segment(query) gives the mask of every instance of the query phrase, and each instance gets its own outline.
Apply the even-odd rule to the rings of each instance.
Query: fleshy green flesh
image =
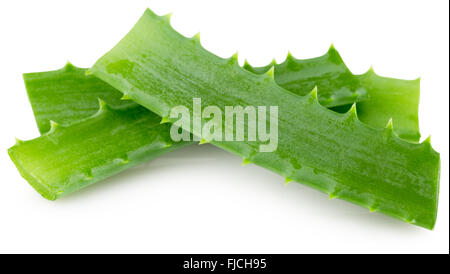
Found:
[[[24,76],[31,103],[36,114],[36,119],[41,132],[50,131],[35,139],[28,141],[20,141],[8,150],[9,155],[24,178],[45,198],[54,200],[119,172],[165,153],[189,144],[189,142],[174,142],[169,136],[169,124],[160,124],[160,117],[144,108],[130,101],[119,100],[121,93],[94,77],[85,76],[85,70],[68,65],[63,69],[58,71],[28,74]],[[71,125],[65,126],[50,122],[48,118],[58,122],[62,121]],[[101,100],[100,110],[98,96],[111,105],[111,107]],[[81,101],[77,101],[82,95],[86,95]],[[76,122],[79,118],[89,117],[83,120]]]
[[[271,153],[259,153],[259,142],[211,142],[215,145],[239,155],[247,160],[272,170],[290,179],[309,185],[334,197],[341,198],[366,207],[430,229],[434,226],[437,210],[439,175],[439,154],[432,149],[429,140],[421,144],[410,143],[399,138],[393,131],[391,124],[381,130],[369,127],[357,119],[355,106],[346,114],[336,113],[321,106],[314,91],[306,96],[298,96],[278,86],[270,75],[255,75],[239,67],[235,58],[222,59],[204,50],[197,39],[187,39],[173,30],[166,17],[158,17],[148,9],[135,26],[120,43],[98,61],[90,70],[93,74],[116,88],[130,98],[171,122],[177,121],[168,117],[171,108],[181,105],[188,107],[192,111],[192,98],[201,98],[204,106],[214,105],[223,110],[225,106],[279,106],[278,123],[279,130],[278,149]],[[205,140],[210,136],[202,135]]]
[[[303,60],[295,59],[290,53],[283,63],[278,64],[274,61],[269,65],[262,67],[253,67],[246,62],[243,68],[258,74],[262,74],[274,67],[275,82],[282,87],[298,95],[305,95],[316,86],[319,88],[318,94],[319,102],[325,106],[341,112],[350,109],[350,103],[357,102],[358,117],[363,122],[374,127],[384,127],[391,118],[395,125],[394,130],[401,138],[417,142],[420,138],[418,119],[418,109],[420,90],[420,80],[403,80],[383,77],[379,76],[371,69],[363,75],[353,75],[346,66],[338,52],[331,46],[328,52],[322,56],[316,58]]]

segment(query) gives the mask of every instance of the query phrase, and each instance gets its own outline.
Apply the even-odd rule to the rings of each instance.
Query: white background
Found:
[[[0,5],[0,85],[1,89],[0,218],[0,252],[196,252],[344,253],[449,252],[449,127],[449,81],[449,27],[448,1],[229,1],[77,1],[3,1]],[[6,153],[7,148],[14,144],[14,137],[29,139],[39,136],[21,77],[21,73],[58,69],[68,60],[77,66],[88,67],[120,40],[135,23],[148,6],[160,15],[173,11],[172,22],[174,27],[184,35],[191,36],[200,31],[203,46],[220,56],[227,57],[238,51],[240,64],[246,58],[254,65],[265,65],[274,57],[281,63],[289,50],[298,58],[309,58],[322,55],[333,42],[353,73],[364,73],[372,64],[379,75],[410,79],[421,77],[420,125],[423,138],[431,134],[433,147],[441,153],[442,165],[441,190],[438,220],[434,231],[425,230],[367,210],[340,200],[329,201],[327,196],[297,183],[285,185],[282,177],[254,165],[241,166],[241,159],[209,145],[187,147],[125,172],[55,202],[44,200],[22,179]]]

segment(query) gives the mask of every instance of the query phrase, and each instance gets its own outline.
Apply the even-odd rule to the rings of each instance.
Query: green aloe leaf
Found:
[[[286,177],[310,186],[329,194],[331,198],[340,198],[426,228],[434,228],[437,212],[440,161],[439,154],[432,149],[429,139],[420,144],[411,143],[401,139],[393,131],[391,122],[383,130],[367,126],[357,118],[356,107],[352,107],[348,113],[340,114],[325,108],[319,104],[315,90],[305,96],[299,96],[282,88],[275,83],[272,74],[257,75],[241,68],[235,58],[223,59],[203,49],[197,39],[188,39],[173,30],[167,16],[159,17],[148,9],[131,31],[110,51],[95,63],[90,72],[119,90],[128,97],[162,117],[164,121],[177,122],[169,116],[171,109],[180,105],[188,107],[192,113],[192,98],[201,98],[203,106],[217,106],[223,111],[226,106],[279,106],[278,120],[279,134],[277,150],[271,153],[259,152],[260,142],[211,142],[217,146],[241,156],[246,160],[274,171]],[[200,137],[207,140],[211,137],[201,132]],[[191,126],[182,125],[184,129],[191,131]]]
[[[86,69],[78,68],[68,63],[61,69],[52,71],[33,73],[25,73],[23,76],[29,100],[32,107],[38,128],[41,134],[50,130],[50,122],[54,121],[60,124],[67,125],[87,118],[95,114],[99,109],[98,98],[102,99],[114,108],[126,108],[138,105],[130,100],[121,100],[123,94],[118,91],[106,83],[93,76],[89,76],[85,75]]]
[[[67,126],[90,117],[98,112],[98,97],[116,109],[129,109],[130,113],[134,111],[134,107],[139,106],[131,100],[121,100],[123,94],[106,83],[91,75],[85,75],[86,69],[78,68],[69,63],[61,69],[52,71],[24,74],[24,80],[30,102],[34,112],[37,124],[41,133],[47,132],[51,127],[51,123],[63,124]],[[341,88],[346,82],[336,82],[332,80],[336,78],[334,74],[325,69],[327,61],[323,57],[302,61],[309,61],[307,69],[324,69],[325,71],[321,76],[318,72],[312,83],[306,79],[303,80],[310,85],[319,84],[335,90],[339,93],[340,91],[349,89]],[[159,134],[158,130],[160,130],[161,138],[167,135],[167,126],[156,126],[152,129],[155,134]],[[279,73],[283,78],[286,74],[288,70],[281,70],[275,66],[275,80]],[[134,132],[128,131],[121,137],[117,136],[111,136],[114,138],[126,139],[135,134]],[[70,191],[72,192],[84,186],[85,184],[74,183]],[[124,169],[124,166],[116,166],[117,170],[106,175],[109,176]],[[244,68],[254,70],[264,70],[260,68],[251,68],[247,62]],[[85,165],[84,170],[96,169],[95,162],[91,162],[95,165],[89,167]],[[74,170],[72,170],[65,175],[69,177],[73,175]],[[16,152],[16,159],[23,156],[20,152]],[[56,182],[49,183],[48,180],[45,184],[53,186]],[[47,162],[42,161],[44,169]],[[296,75],[301,78],[301,72],[294,75]],[[120,124],[116,124],[117,127],[123,127]],[[334,66],[333,62],[328,66]],[[337,69],[336,74],[341,73]],[[98,147],[103,146],[99,142]],[[62,177],[61,181],[67,180]],[[21,173],[28,173],[25,170]],[[155,115],[148,111],[150,115]],[[153,150],[148,152],[152,154]],[[47,155],[52,152],[48,151]],[[89,119],[86,123],[90,123]],[[173,150],[172,146],[169,150]],[[33,184],[33,180],[29,181]],[[86,182],[89,184],[93,182]]]
[[[44,134],[50,130],[52,124],[58,124],[68,126],[86,119],[85,124],[92,123],[90,117],[98,112],[98,99],[101,99],[114,108],[126,110],[132,113],[136,111],[136,106],[140,111],[147,112],[149,116],[159,117],[130,100],[123,100],[123,94],[108,84],[91,75],[86,75],[86,69],[76,67],[68,63],[60,70],[24,74],[24,80],[30,102],[34,112],[39,131]],[[84,181],[85,177],[76,175],[82,181],[74,181],[71,177],[79,172],[75,166],[56,180],[44,179],[45,175],[41,174],[35,174],[43,177],[39,185],[35,184],[36,179],[30,176],[34,169],[47,169],[48,161],[34,161],[42,166],[34,166],[18,165],[19,170],[40,193],[51,199],[59,197],[58,195],[51,195],[41,190],[43,184],[50,188],[59,188],[58,183],[71,180],[70,189],[60,189],[51,193],[59,192],[63,195],[77,190],[87,185],[99,180],[99,179]],[[132,136],[141,134],[139,129],[136,133],[130,127],[127,132],[122,132],[123,136],[118,135],[115,129],[116,134],[110,137],[126,140]],[[152,133],[159,134],[163,140],[167,134],[167,125],[155,125],[152,129]],[[103,176],[110,176],[125,169],[130,166],[118,165]],[[25,152],[14,147],[16,160],[31,156]],[[67,158],[59,158],[59,149],[54,149],[44,154],[60,159],[69,159]],[[91,161],[92,166],[84,165],[82,172],[97,168],[97,162]],[[82,136],[82,129],[92,133],[92,128],[76,125]],[[321,83],[329,85],[325,80],[330,75],[324,74]],[[108,134],[101,131],[106,127],[99,124],[100,134]],[[153,157],[154,151],[149,150],[149,158]],[[100,149],[104,144],[99,142],[97,145]],[[316,66],[322,66],[322,62],[316,62]],[[124,126],[116,123],[117,129]],[[66,134],[73,134],[68,129]],[[95,146],[92,142],[86,145]],[[168,151],[175,148],[171,146]],[[80,145],[81,151],[85,150]],[[312,67],[315,62],[311,62]],[[144,142],[144,146],[149,145]],[[316,58],[311,60],[320,60]]]
[[[83,73],[86,71],[68,64],[62,69],[57,71],[23,74],[30,101],[32,105],[40,131],[45,132],[50,129],[51,120],[66,124],[77,122],[90,116],[98,111],[98,105],[97,98],[101,98],[116,108],[124,108],[135,105],[132,101],[119,100],[122,94],[107,84],[92,76],[87,76]],[[340,74],[349,75],[348,70],[333,47],[331,47],[328,53],[321,57],[305,60],[298,60],[289,55],[285,63],[290,62],[307,63],[302,66],[284,66],[281,70],[279,65],[275,65],[275,79],[286,79],[286,75],[303,80],[306,87],[317,84],[325,87],[325,92],[321,89],[319,97],[328,90],[333,90],[339,96],[340,91],[343,95],[351,88],[345,87],[346,83],[341,81],[332,81],[328,79],[338,79]],[[256,73],[263,73],[269,70],[274,63],[262,68],[253,68],[247,62],[243,67]],[[304,71],[308,72],[315,71],[323,71],[322,76],[318,73],[313,77],[304,77]],[[291,84],[292,91],[298,93],[302,90]],[[390,99],[389,94],[385,93],[386,99]],[[356,81],[351,79],[349,86]],[[360,115],[365,112],[358,109]],[[378,117],[379,113],[371,113]],[[296,79],[291,79],[294,84]],[[291,67],[297,68],[291,71]],[[285,85],[290,83],[286,80]],[[390,80],[397,81],[395,78]]]
[[[273,61],[268,65],[261,67],[253,67],[246,60],[244,68],[259,75],[265,73],[274,67],[275,82],[282,87],[296,94],[304,95],[315,86],[319,87],[318,97],[321,104],[328,107],[334,107],[333,110],[340,112],[345,112],[352,106],[348,103],[357,102],[358,115],[361,121],[373,127],[384,127],[391,118],[395,124],[394,131],[402,138],[413,141],[419,141],[420,135],[418,121],[418,109],[420,90],[420,80],[403,80],[383,77],[376,75],[372,68],[366,73],[362,75],[353,75],[347,67],[336,49],[332,45],[327,53],[322,56],[316,58],[303,60],[295,58],[289,53],[285,61],[279,64]]]
[[[120,100],[122,94],[96,77],[85,75],[86,69],[80,69],[69,64],[60,70],[48,72],[24,74],[27,89],[40,131],[45,133],[41,137],[28,141],[19,141],[7,151],[22,176],[45,198],[53,200],[63,196],[153,158],[189,144],[189,142],[174,142],[169,136],[169,124],[160,124],[160,117],[131,101]],[[99,100],[97,96],[106,101]]]
[[[258,74],[262,74],[274,67],[275,80],[278,85],[294,93],[301,95],[305,95],[316,86],[320,87],[318,95],[319,102],[324,106],[329,107],[333,107],[351,104],[355,102],[364,101],[369,98],[367,90],[360,82],[357,76],[353,75],[344,63],[338,52],[332,45],[327,53],[319,57],[302,60],[295,58],[289,53],[285,61],[279,64],[273,61],[268,65],[263,67],[253,67],[246,61],[244,65],[245,69]]]

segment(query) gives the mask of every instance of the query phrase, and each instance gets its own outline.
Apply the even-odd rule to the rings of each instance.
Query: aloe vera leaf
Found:
[[[148,160],[188,144],[188,142],[173,142],[169,134],[169,124],[160,125],[158,117],[147,110],[138,107],[116,110],[101,102],[100,110],[92,117],[66,127],[52,123],[51,130],[36,139],[25,141],[19,141],[7,151],[22,176],[44,197],[50,200],[54,200]]]
[[[401,138],[417,142],[420,138],[420,134],[418,122],[418,109],[420,89],[420,80],[405,80],[382,77],[377,75],[372,68],[363,75],[353,75],[347,67],[336,49],[332,45],[327,53],[322,56],[316,58],[303,60],[295,58],[289,53],[285,61],[279,64],[273,61],[268,65],[261,67],[253,67],[246,60],[244,68],[258,74],[263,74],[274,66],[274,77],[277,84],[294,93],[303,95],[317,85],[319,101],[322,105],[327,106],[338,112],[348,111],[351,105],[346,105],[347,100],[336,100],[332,98],[342,98],[348,99],[352,97],[344,95],[353,93],[357,96],[359,92],[367,92],[360,96],[356,97],[354,101],[357,102],[358,117],[363,122],[374,127],[384,127],[391,118],[395,124],[394,130]]]
[[[86,69],[78,68],[68,63],[61,69],[52,71],[33,73],[25,73],[23,76],[27,92],[34,114],[38,128],[41,134],[50,130],[50,121],[56,121],[57,123],[67,125],[76,122],[94,115],[98,110],[98,98],[102,99],[114,108],[124,108],[138,105],[130,100],[119,100],[124,95],[106,83],[93,76],[85,76]]]
[[[85,74],[87,69],[77,67],[68,63],[61,69],[52,71],[24,74],[24,79],[30,102],[35,113],[35,117],[40,131],[45,132],[49,130],[52,121],[57,123],[66,125],[78,122],[95,114],[98,110],[98,97],[115,108],[129,108],[131,113],[134,111],[132,107],[138,105],[128,100],[120,100],[122,93],[94,76]],[[270,69],[269,66],[262,68],[253,68],[247,62],[244,68],[261,74]],[[316,59],[318,67],[323,66],[324,62],[319,58],[313,58],[310,63],[310,68],[314,67]],[[278,74],[284,74],[287,70],[275,66],[275,81]],[[162,136],[168,128],[165,126],[160,126]],[[326,84],[327,75],[323,78],[321,82]],[[301,75],[301,70],[299,70],[296,75]],[[339,91],[339,85],[334,89]],[[330,51],[335,49],[330,47]],[[157,131],[157,126],[153,130]],[[123,138],[128,138],[126,134]],[[123,170],[121,165],[119,170]],[[376,112],[371,114],[378,115]],[[360,115],[362,111],[358,111]]]
[[[158,156],[189,144],[189,142],[173,142],[169,135],[169,124],[160,124],[160,117],[145,108],[130,101],[119,100],[122,94],[97,78],[85,75],[86,69],[81,69],[68,64],[63,69],[48,72],[25,74],[26,87],[41,131],[45,133],[41,137],[28,141],[19,141],[7,151],[20,173],[43,197],[53,200],[120,172],[126,169]],[[111,105],[99,100],[95,96],[103,97]],[[78,102],[77,99],[84,95],[87,96]],[[70,113],[58,110],[70,109]],[[67,124],[57,124],[62,121]],[[48,125],[50,130],[46,130]]]
[[[147,10],[130,32],[110,51],[97,61],[89,72],[107,82],[133,100],[161,116],[165,121],[176,122],[169,115],[171,108],[182,105],[192,110],[192,98],[201,98],[203,106],[217,106],[223,111],[225,106],[279,106],[278,123],[279,130],[278,149],[271,153],[259,152],[260,142],[210,142],[215,145],[238,155],[249,161],[278,173],[285,177],[313,187],[330,195],[330,198],[340,198],[420,226],[431,229],[436,224],[440,162],[439,154],[432,149],[429,138],[421,144],[411,143],[401,139],[393,132],[392,123],[380,130],[367,126],[358,119],[355,106],[343,115],[332,111],[319,104],[316,89],[305,96],[296,95],[278,86],[270,74],[258,75],[242,69],[235,58],[223,59],[203,49],[198,40],[184,37],[171,28],[168,16],[159,16]],[[208,141],[208,134],[200,133],[200,137]],[[192,130],[185,125],[184,130]]]
[[[331,46],[327,53],[319,57],[301,60],[295,58],[289,53],[285,61],[279,64],[274,61],[268,65],[263,67],[253,67],[246,61],[244,65],[245,69],[258,74],[266,73],[270,69],[274,67],[275,80],[278,85],[294,93],[301,95],[305,95],[316,86],[319,87],[318,94],[319,101],[323,106],[332,107],[352,104],[355,102],[364,101],[369,98],[368,92],[355,75],[353,75],[344,63],[338,52]]]
[[[52,123],[67,125],[79,122],[95,114],[98,110],[98,97],[107,103],[115,108],[129,109],[130,113],[135,111],[134,106],[139,108],[137,104],[129,100],[120,100],[123,94],[111,86],[92,75],[86,75],[86,69],[76,67],[68,62],[64,67],[58,70],[52,71],[32,73],[25,73],[23,76],[26,88],[39,130],[44,133],[50,130]],[[32,171],[23,166],[21,173],[25,176],[36,189],[40,188],[28,174]],[[165,136],[168,127],[164,125],[160,126],[156,125],[152,130],[157,134],[161,129],[161,135]],[[16,158],[20,158],[24,156],[22,152],[16,152]],[[126,140],[129,134],[133,134],[133,132],[126,132],[122,138]],[[69,191],[73,192],[85,184],[76,186]],[[124,170],[124,166],[117,166],[117,172]],[[96,166],[85,166],[84,169],[89,170]],[[139,107],[150,113],[147,115],[153,115],[149,110]],[[316,65],[321,66],[323,62],[319,61]],[[150,150],[150,158],[155,151]],[[56,182],[47,183],[50,185],[55,185]],[[311,67],[315,64],[313,59],[311,63]],[[173,151],[173,145],[168,149]],[[85,123],[92,123],[89,119]],[[119,123],[115,125],[122,127]],[[116,138],[121,138],[117,134]],[[68,192],[63,189],[62,192]],[[103,144],[99,143],[99,147]]]

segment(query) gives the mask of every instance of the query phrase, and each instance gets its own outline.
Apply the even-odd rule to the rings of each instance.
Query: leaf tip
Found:
[[[338,196],[336,194],[330,193],[329,196],[329,200],[332,200],[337,198]]]
[[[285,177],[285,183],[286,185],[290,183],[292,181],[293,181],[291,178],[287,177]]]
[[[199,145],[210,143],[210,141],[206,139],[202,138],[201,140],[200,138]]]

